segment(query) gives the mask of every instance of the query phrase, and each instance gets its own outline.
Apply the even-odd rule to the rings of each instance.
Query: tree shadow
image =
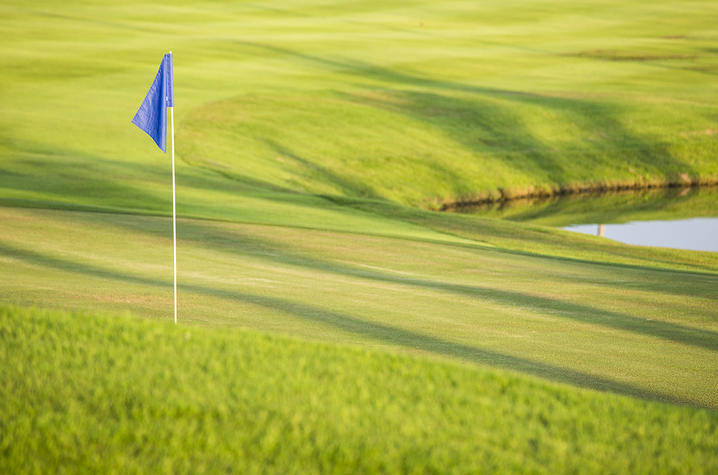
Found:
[[[114,213],[139,211],[144,214],[165,215],[171,213],[171,179],[170,164],[168,160],[160,160],[147,163],[138,161],[125,161],[99,156],[91,155],[76,149],[52,147],[40,143],[14,140],[7,145],[18,150],[18,156],[7,162],[0,169],[0,203],[11,206],[45,207],[53,209],[65,209]],[[180,213],[187,202],[183,198],[182,189],[218,191],[236,195],[241,193],[258,196],[265,200],[284,203],[293,202],[298,197],[307,197],[315,200],[317,205],[326,201],[322,198],[241,175],[187,162],[188,167],[177,167],[178,208]],[[2,195],[1,189],[40,192],[46,196],[14,198]],[[167,188],[157,188],[156,184],[166,184]]]
[[[606,161],[605,154],[624,156],[625,162],[634,166],[660,170],[665,174],[696,173],[692,166],[671,154],[669,147],[658,138],[630,130],[616,118],[623,109],[618,103],[602,102],[563,96],[485,87],[470,84],[431,78],[352,59],[307,54],[287,48],[262,43],[242,41],[237,43],[249,48],[299,60],[316,68],[342,74],[359,81],[357,89],[377,89],[377,84],[386,87],[379,90],[393,101],[359,95],[347,95],[351,100],[411,117],[437,128],[466,148],[476,153],[491,153],[505,160],[518,170],[534,169],[548,180],[560,185],[569,184],[553,145],[543,142],[522,123],[522,118],[511,110],[517,105],[531,105],[559,117],[565,122],[581,129],[580,136],[566,145],[588,166]]]
[[[662,339],[718,352],[718,333],[712,331],[660,320],[652,320],[624,313],[606,310],[583,304],[510,290],[416,278],[382,272],[326,260],[307,257],[290,251],[285,247],[264,239],[255,238],[235,231],[231,232],[209,222],[190,220],[181,220],[179,230],[182,241],[239,256],[250,256],[274,263],[299,267],[329,273],[372,281],[423,288],[451,294],[467,296],[479,300],[491,301],[503,306],[524,308],[551,316]],[[124,222],[115,224],[129,228],[134,232],[147,233],[162,237],[168,237],[167,230]]]
[[[282,312],[297,318],[314,322],[356,335],[412,350],[420,350],[427,353],[459,359],[482,365],[509,370],[576,386],[641,398],[697,407],[711,407],[672,395],[645,389],[626,383],[541,362],[458,343],[379,323],[364,320],[351,315],[284,299],[192,284],[181,284],[180,291],[244,302]],[[53,269],[106,279],[145,285],[169,290],[172,284],[163,280],[137,276],[44,254],[0,242],[0,254]]]
[[[497,157],[504,163],[523,173],[528,173],[559,185],[569,185],[574,181],[566,167],[575,165],[577,160],[588,173],[594,167],[613,166],[613,157],[622,156],[623,162],[639,169],[658,170],[668,179],[674,179],[682,172],[696,177],[697,172],[691,165],[672,155],[667,144],[656,137],[643,136],[631,131],[616,118],[621,109],[619,105],[574,98],[466,86],[452,83],[416,79],[405,74],[399,74],[374,67],[368,71],[388,81],[405,81],[425,87],[428,91],[408,90],[384,90],[387,100],[355,94],[347,97],[351,100],[404,115],[438,129],[457,143],[476,154]],[[550,110],[550,117],[558,117],[561,122],[581,130],[575,138],[553,143],[544,141],[531,131],[519,114],[513,111],[516,105],[536,106],[538,115]],[[561,156],[572,152],[575,160],[568,162]],[[448,95],[446,90],[457,90],[465,93],[460,95]],[[583,180],[589,182],[595,179],[587,173]]]
[[[581,237],[585,242],[579,243],[558,238],[555,233],[547,232],[546,228],[528,225],[520,225],[503,220],[465,216],[453,213],[433,212],[403,206],[387,201],[371,201],[339,196],[328,196],[324,198],[339,205],[420,226],[436,231],[480,242],[487,242],[486,238],[490,236],[493,249],[504,253],[576,264],[596,266],[607,269],[613,268],[637,270],[647,272],[707,278],[716,276],[715,266],[695,260],[676,261],[675,255],[666,260],[654,249],[643,249],[639,247],[597,241],[588,236]],[[592,260],[580,257],[580,252],[588,249],[595,252],[664,264],[671,269],[632,263]],[[532,251],[508,247],[500,241],[516,239],[517,232],[521,234],[521,239],[554,249],[569,251],[573,256],[552,254],[543,250]],[[685,295],[705,296],[705,293],[697,294],[684,288]],[[674,268],[675,264],[683,264],[692,268],[691,270]],[[662,289],[663,292],[677,291],[677,289]]]
[[[486,287],[412,278],[404,276],[385,273],[330,261],[306,257],[299,254],[289,252],[286,248],[261,239],[222,230],[205,223],[185,221],[182,225],[184,239],[201,246],[206,246],[233,254],[253,256],[272,262],[374,281],[418,287],[490,301],[506,306],[528,308],[534,311],[558,317],[666,340],[712,350],[718,352],[718,333],[708,330],[657,320],[651,320],[623,313],[606,310],[565,300],[560,300],[514,291]]]
[[[329,169],[298,155],[274,140],[270,139],[265,139],[265,144],[276,153],[291,160],[302,167],[306,176],[314,178],[338,188],[342,193],[357,196],[372,198],[381,198],[381,196],[367,183],[350,179],[334,172]]]
[[[130,208],[139,206],[150,209],[155,208],[162,203],[162,198],[149,191],[146,187],[133,183],[141,172],[132,168],[133,164],[126,163],[121,167],[112,168],[113,173],[109,173],[107,168],[100,170],[96,163],[104,161],[97,157],[79,154],[72,155],[66,150],[60,158],[40,155],[32,158],[16,158],[5,164],[5,172],[0,174],[0,190],[32,191],[46,196],[39,197],[30,197],[26,199],[50,205],[65,203],[70,206],[89,207],[95,206],[99,208],[120,202]],[[147,179],[157,175],[158,168],[146,167]],[[115,178],[118,176],[132,176],[132,180]],[[7,202],[12,200],[6,196],[0,196],[0,200]],[[144,168],[138,164],[139,170]]]
[[[551,148],[538,140],[522,122],[521,118],[510,109],[489,98],[474,97],[470,98],[410,90],[381,92],[387,98],[383,100],[376,96],[346,95],[348,100],[401,114],[429,125],[462,146],[478,155],[497,157],[505,164],[524,173],[529,173],[541,180],[559,183],[564,181],[563,165],[551,152]],[[442,172],[452,178],[456,178],[460,188],[470,192],[471,183],[447,166]]]

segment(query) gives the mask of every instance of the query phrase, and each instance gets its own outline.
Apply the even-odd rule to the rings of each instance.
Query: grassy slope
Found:
[[[715,74],[718,62],[713,2],[585,2],[569,8],[562,2],[491,2],[477,6],[472,2],[351,2],[324,4],[297,0],[269,9],[246,3],[191,3],[144,4],[64,3],[62,13],[53,11],[54,2],[2,3],[3,63],[0,152],[3,158],[4,201],[90,203],[110,207],[167,209],[148,184],[164,183],[165,171],[145,136],[127,124],[165,49],[175,50],[179,157],[186,161],[238,177],[237,191],[256,195],[257,188],[384,198],[432,207],[444,201],[505,192],[592,182],[620,182],[718,178]],[[212,213],[204,207],[214,197],[198,191],[197,172],[182,170],[180,208],[183,213]],[[39,186],[35,177],[53,172],[53,183]]]
[[[180,472],[297,473],[337,472],[474,473],[478,471],[664,473],[679,471],[708,474],[718,469],[714,448],[718,438],[718,414],[585,391],[491,371],[237,331],[222,332],[176,327],[144,321],[0,307],[0,376],[0,413],[17,415],[0,421],[0,470],[7,472],[62,470],[176,473]]]
[[[234,47],[245,63],[263,65],[270,61],[292,74],[279,90],[257,90],[203,105],[185,116],[180,141],[183,158],[276,185],[315,192],[385,198],[405,203],[435,206],[445,201],[495,195],[500,188],[508,195],[585,183],[631,183],[658,180],[681,181],[680,174],[695,178],[718,178],[714,76],[718,70],[718,57],[713,48],[717,30],[707,17],[709,4],[658,4],[586,2],[572,10],[562,2],[497,3],[475,7],[470,3],[435,3],[389,8],[377,14],[375,4],[358,11],[345,11],[316,25],[314,17],[296,19],[270,37],[243,37]],[[302,35],[308,23],[318,27]]]

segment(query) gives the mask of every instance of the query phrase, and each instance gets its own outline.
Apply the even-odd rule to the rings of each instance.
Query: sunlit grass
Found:
[[[521,472],[712,472],[718,468],[714,447],[718,438],[718,414],[584,391],[499,372],[245,332],[186,328],[125,318],[43,311],[1,306],[0,311],[0,376],[1,470],[8,472],[86,471],[91,472],[134,471],[162,473],[227,471],[249,473],[387,472],[391,473],[504,471]]]
[[[717,369],[718,327],[715,318],[715,256],[709,253],[647,250],[640,252],[609,242],[599,245],[596,239],[503,222],[377,206],[372,210],[426,230],[427,238],[382,236],[378,220],[372,234],[345,233],[297,228],[183,219],[178,222],[179,321],[183,325],[249,328],[327,342],[348,343],[511,370],[586,387],[654,399],[714,407],[718,405],[712,386]],[[111,214],[3,208],[0,212],[4,225],[0,248],[1,299],[19,304],[133,313],[172,322],[172,222],[166,218]],[[594,263],[581,259],[582,254],[597,260],[605,254],[616,264]]]

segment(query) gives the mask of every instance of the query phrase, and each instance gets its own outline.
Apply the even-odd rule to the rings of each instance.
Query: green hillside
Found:
[[[384,198],[430,208],[454,200],[572,187],[640,183],[715,181],[718,177],[716,108],[718,57],[714,2],[600,1],[571,5],[555,1],[487,2],[337,2],[295,1],[264,7],[253,3],[179,2],[153,3],[64,2],[60,12],[53,2],[8,2],[2,4],[2,75],[0,86],[4,202],[76,203],[166,212],[166,202],[151,185],[166,184],[164,164],[143,133],[128,125],[166,50],[175,51],[177,144],[180,160],[180,211],[184,214],[213,214],[200,205],[214,202],[186,165],[201,166],[236,178],[236,193],[285,190],[356,197]],[[37,186],[44,173],[53,174],[52,182]]]

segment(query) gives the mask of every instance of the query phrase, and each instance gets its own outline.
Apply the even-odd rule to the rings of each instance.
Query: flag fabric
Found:
[[[172,53],[164,54],[163,59],[157,74],[144,100],[138,110],[132,121],[137,126],[149,135],[163,152],[166,152],[167,132],[167,107],[174,107]]]

